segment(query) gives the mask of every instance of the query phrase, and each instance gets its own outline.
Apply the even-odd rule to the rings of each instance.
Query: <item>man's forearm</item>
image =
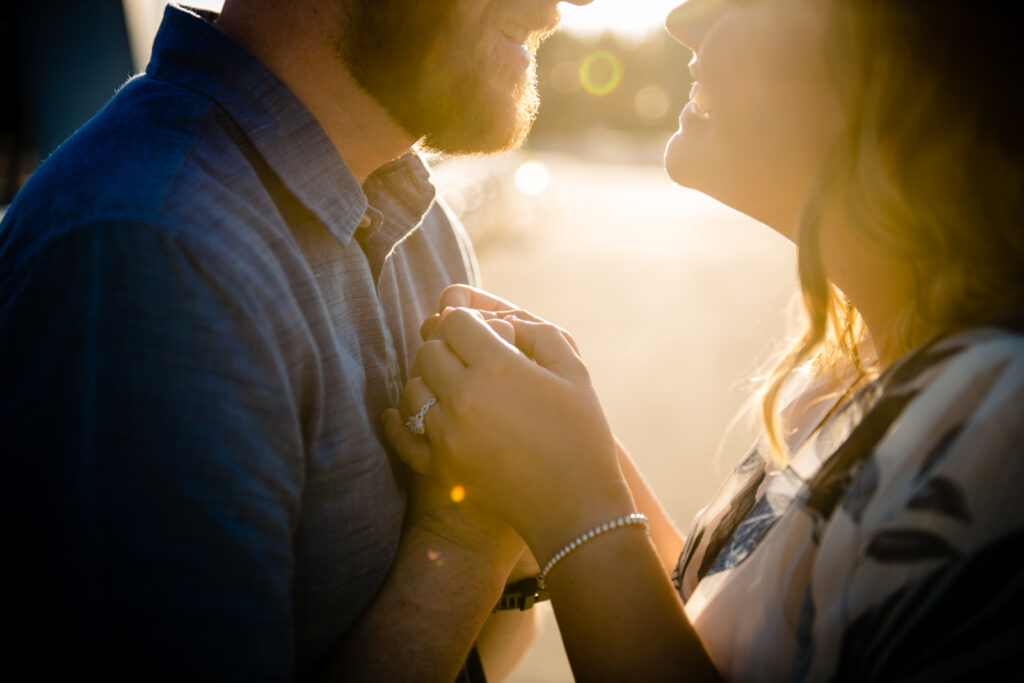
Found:
[[[500,611],[491,615],[477,639],[476,643],[488,681],[501,682],[514,670],[535,639],[539,628],[538,608],[531,608],[524,611],[516,610]]]
[[[418,527],[411,527],[403,537],[391,572],[371,605],[346,635],[326,670],[325,681],[396,680],[453,681],[503,590],[508,573],[517,561],[520,548],[501,553],[485,553],[452,543]]]

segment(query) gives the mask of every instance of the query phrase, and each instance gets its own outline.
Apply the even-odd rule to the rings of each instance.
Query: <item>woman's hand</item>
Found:
[[[426,322],[424,336],[430,336],[419,355],[399,411],[390,411],[384,418],[398,454],[418,472],[438,474],[447,488],[458,485],[465,489],[465,500],[487,506],[514,525],[539,559],[545,561],[579,533],[636,510],[619,465],[614,442],[574,343],[563,331],[517,310],[512,304],[467,287],[453,287],[446,291],[442,303],[484,307],[486,312],[458,308]],[[653,544],[635,529],[603,535],[600,542],[588,543],[562,560],[546,580],[575,677],[581,680],[675,680],[683,671],[694,680],[714,679],[716,674],[690,624]],[[432,397],[438,401],[425,412],[425,436],[414,435],[404,424]],[[626,467],[642,490],[647,489],[632,467]],[[660,506],[654,505],[666,528],[672,529]],[[673,547],[678,554],[679,536],[673,531]]]
[[[486,320],[483,313],[467,309],[447,309],[419,353],[415,369],[402,400],[402,413],[413,416],[433,396],[437,401],[425,415],[427,442],[413,441],[395,432],[403,419],[393,412],[386,416],[389,435],[395,435],[400,456],[417,471],[438,473],[448,486],[463,486],[467,501],[483,503],[511,522],[539,557],[549,557],[580,531],[633,511],[633,503],[616,460],[615,444],[590,382],[589,375],[568,337],[555,326],[511,316]]]
[[[521,320],[549,325],[557,329],[577,356],[580,355],[578,346],[569,332],[563,328],[554,325],[507,300],[485,291],[465,284],[454,284],[449,286],[441,293],[439,310],[443,311],[449,308],[467,308],[476,310],[487,320],[515,317]],[[440,314],[434,314],[425,320],[420,331],[423,341],[429,339],[440,318]],[[510,333],[499,327],[494,328],[509,344],[515,344],[514,332]]]

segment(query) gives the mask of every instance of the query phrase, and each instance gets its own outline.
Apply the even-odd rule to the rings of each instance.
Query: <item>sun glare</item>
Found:
[[[573,32],[589,34],[612,32],[639,38],[663,26],[665,15],[683,0],[595,0],[590,4],[582,7],[563,2],[560,6],[563,18],[562,27]],[[189,0],[186,5],[203,9],[220,10],[224,0]],[[166,3],[162,0],[123,0],[125,5],[154,5],[158,7]]]
[[[577,6],[566,3],[560,5],[562,16],[562,28],[576,33],[595,34],[610,32],[636,38],[641,38],[653,31],[660,30],[669,11],[683,0],[642,0],[638,1],[622,0],[595,0],[590,5]]]

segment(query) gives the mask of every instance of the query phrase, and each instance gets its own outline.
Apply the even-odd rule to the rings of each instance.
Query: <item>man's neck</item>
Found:
[[[215,24],[220,30],[255,56],[289,88],[316,118],[360,185],[377,168],[407,152],[415,141],[393,120],[387,111],[359,86],[336,52],[331,18],[318,24],[316,14],[278,10],[289,3],[228,3]]]

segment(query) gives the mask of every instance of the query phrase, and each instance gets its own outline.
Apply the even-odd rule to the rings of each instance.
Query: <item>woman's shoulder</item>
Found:
[[[906,454],[927,445],[931,453],[941,446],[948,451],[960,442],[961,446],[983,438],[986,444],[977,443],[969,452],[984,447],[990,450],[997,446],[1017,453],[1019,441],[1013,438],[1024,436],[1024,333],[1016,329],[997,325],[986,325],[950,334],[911,354],[880,378],[874,390],[871,412],[880,412],[893,418],[885,441],[893,441],[893,447]]]
[[[903,453],[913,449],[907,441],[912,433],[927,442],[929,435],[939,431],[948,435],[953,429],[960,433],[969,425],[991,424],[1002,417],[1024,417],[1024,316],[1020,318],[962,330],[945,335],[904,356],[878,378],[865,387],[832,419],[827,422],[816,436],[818,456],[826,461],[832,454],[832,448],[844,444],[849,448],[858,445],[869,431],[873,447],[898,432],[903,435],[900,446]]]
[[[1024,362],[1024,314],[950,333],[909,354],[895,364],[887,375],[891,375],[886,383],[888,387],[904,384],[920,376],[931,377],[936,371],[941,372],[952,370],[958,373],[987,372],[987,368],[998,366],[1007,367]]]
[[[1024,545],[1024,501],[1018,489],[1024,478],[1024,338],[1015,328],[994,324],[948,335],[909,356],[880,379],[877,399],[847,443],[870,440],[869,457],[847,474],[845,488],[823,535],[813,579],[819,643],[829,642],[837,669],[857,677],[884,670],[891,679],[940,670],[957,658],[975,663],[1008,654],[993,644],[1005,641],[1006,629],[1021,629],[1020,615],[1009,608],[1021,595],[1016,559]],[[920,659],[923,651],[935,653],[932,662]]]
[[[909,510],[968,516],[961,508],[969,498],[978,508],[986,508],[1003,493],[1008,497],[1006,510],[1024,524],[1010,483],[1024,480],[1024,333],[1001,325],[985,325],[947,335],[905,357],[865,389],[814,437],[811,450],[821,464],[809,483],[808,504],[827,519],[838,504],[858,523],[882,523]]]
[[[1024,526],[1024,501],[1016,491],[1024,473],[1024,335],[1014,329],[993,325],[953,333],[915,354],[892,374],[875,410],[895,416],[879,440],[869,466],[877,468],[877,480],[890,482],[890,491],[864,510],[864,521],[889,528],[888,520],[933,516],[929,526],[936,525],[938,520],[955,521],[950,535],[964,551],[982,538]],[[856,495],[847,496],[846,505],[856,505]]]
[[[911,499],[893,501],[892,515],[901,503],[919,511],[944,498],[948,503],[954,486],[968,492],[979,506],[988,506],[985,499],[998,490],[1016,488],[1005,484],[1022,481],[1024,476],[1024,339],[1024,335],[1016,329],[998,325],[986,325],[950,334],[908,356],[879,379],[872,402],[850,440],[873,421],[878,423],[870,466],[879,468],[878,478],[902,483]],[[934,510],[953,514],[952,509]]]

